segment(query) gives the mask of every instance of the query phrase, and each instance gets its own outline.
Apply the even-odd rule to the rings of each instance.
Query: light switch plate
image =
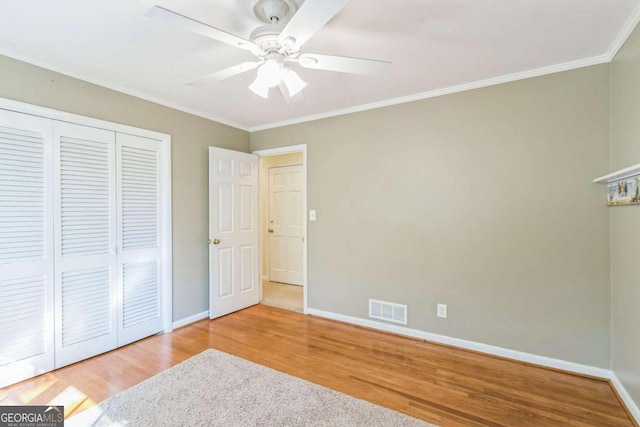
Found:
[[[438,304],[437,307],[437,317],[442,318],[447,318],[448,313],[447,312],[447,305],[445,304]]]
[[[309,220],[312,221],[316,221],[316,210],[310,210],[309,213]]]

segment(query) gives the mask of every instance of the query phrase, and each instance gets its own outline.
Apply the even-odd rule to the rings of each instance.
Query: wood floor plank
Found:
[[[67,416],[83,410],[209,348],[214,348],[342,392],[442,426],[635,426],[607,381],[552,370],[456,348],[403,337],[260,305],[212,321],[204,320],[164,335],[157,335],[119,349],[18,384],[0,391],[0,404],[44,404],[68,400]]]

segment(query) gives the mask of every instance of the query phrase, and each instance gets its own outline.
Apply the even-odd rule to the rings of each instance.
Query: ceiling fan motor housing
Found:
[[[268,24],[276,24],[288,22],[298,8],[298,5],[295,0],[258,0],[254,6],[254,13],[258,19]]]
[[[271,52],[276,51],[283,53],[290,57],[294,57],[299,53],[299,49],[295,49],[295,42],[287,43],[286,39],[284,44],[279,41],[279,36],[286,24],[276,24],[264,25],[257,28],[251,33],[250,38],[251,41],[260,47],[261,51],[267,54]]]

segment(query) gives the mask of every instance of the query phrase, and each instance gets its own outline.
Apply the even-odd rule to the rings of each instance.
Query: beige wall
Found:
[[[260,162],[260,185],[259,189],[260,195],[260,202],[261,240],[261,274],[262,278],[268,278],[269,274],[269,253],[268,238],[269,218],[269,168],[297,165],[303,164],[303,154],[301,153],[292,153],[274,156],[261,157]]]
[[[603,65],[407,104],[251,134],[251,150],[306,143],[309,148],[309,209],[318,209],[318,221],[309,225],[310,307],[366,318],[368,297],[409,304],[409,327],[602,367],[609,366],[609,212],[604,205],[602,188],[589,182],[609,168],[609,66]],[[174,320],[190,316],[208,309],[207,210],[207,146],[249,151],[249,133],[0,56],[0,96],[173,135]],[[638,254],[638,236],[629,235],[639,209],[612,209],[613,367],[637,399],[639,394],[638,351],[638,319],[637,266],[627,254]],[[639,37],[636,31],[613,65],[613,134],[611,167],[620,167],[640,161],[640,145],[636,143],[638,112]],[[439,302],[449,304],[449,320],[436,319],[434,306]]]
[[[616,207],[611,209],[612,329],[612,368],[636,403],[640,406],[640,207]],[[614,60],[611,67],[612,114],[611,153],[611,171],[635,164],[640,163],[640,26],[634,31]]]
[[[178,320],[208,310],[208,252],[207,193],[208,183],[207,146],[217,146],[246,152],[249,148],[249,133],[133,97],[8,58],[0,56],[0,97],[7,98],[91,117],[166,133],[172,135],[173,238],[173,319]]]
[[[412,328],[601,367],[610,367],[609,216],[602,187],[593,185],[591,180],[609,168],[609,65],[601,65],[397,106],[252,133],[251,150],[307,143],[308,151],[309,209],[317,209],[318,220],[309,224],[309,307],[365,318],[368,298],[409,304],[409,328]],[[449,319],[436,318],[436,303],[449,304]]]

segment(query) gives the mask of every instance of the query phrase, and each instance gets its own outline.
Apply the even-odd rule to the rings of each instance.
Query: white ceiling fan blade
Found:
[[[256,77],[256,78],[252,84],[248,87],[252,92],[261,97],[267,99],[269,96],[269,86],[264,85],[261,81],[259,77]]]
[[[234,76],[257,68],[260,62],[245,62],[207,75],[200,78],[195,79],[186,83],[186,85],[194,87],[203,87],[211,83],[217,82]]]
[[[259,50],[259,47],[251,42],[240,37],[190,18],[180,14],[158,6],[154,6],[146,15],[148,17],[157,21],[179,26],[185,29],[228,44],[233,46],[252,51]]]
[[[299,57],[298,61],[299,65],[306,68],[357,74],[368,75],[375,75],[383,72],[390,67],[391,62],[357,58],[336,56],[332,55],[312,54],[304,54]]]
[[[284,43],[289,38],[295,39],[293,46],[298,48],[308,40],[332,18],[337,14],[348,4],[350,0],[305,0],[305,1],[291,19],[282,32],[279,37],[279,42]]]
[[[278,87],[279,87],[281,93],[286,104],[290,106],[294,106],[300,104],[304,99],[304,93],[302,92],[298,93],[295,97],[290,96],[289,91],[286,86],[284,82],[281,82]]]
[[[284,100],[287,105],[291,105],[292,103],[292,99],[283,81],[278,86],[279,89],[282,95]]]
[[[301,90],[305,88],[308,84],[300,78],[298,74],[294,71],[288,68],[284,68],[282,76],[282,82],[286,88],[289,96],[292,97],[296,96]]]

